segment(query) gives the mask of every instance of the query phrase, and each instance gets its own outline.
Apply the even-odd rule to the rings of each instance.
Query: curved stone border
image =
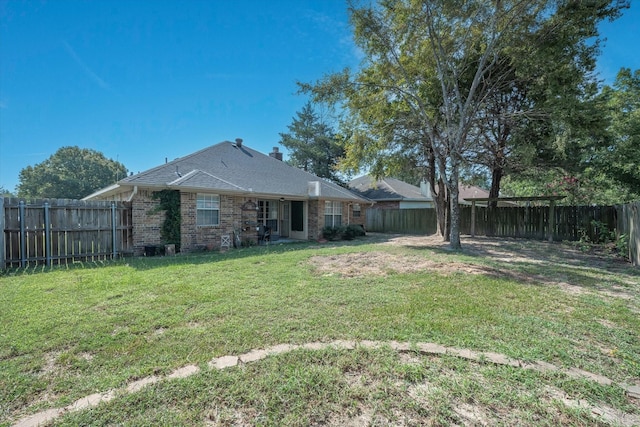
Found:
[[[215,358],[208,362],[209,368],[221,370],[243,364],[255,362],[264,359],[269,356],[287,353],[298,349],[317,350],[322,350],[330,348],[346,350],[352,350],[358,348],[374,349],[387,347],[400,352],[416,351],[426,355],[449,355],[472,361],[515,367],[542,372],[559,372],[573,378],[579,378],[591,380],[603,385],[616,385],[624,389],[627,395],[634,398],[640,399],[640,386],[615,383],[606,377],[575,368],[564,369],[543,361],[527,362],[509,358],[503,354],[488,352],[477,352],[473,350],[442,346],[434,343],[414,343],[391,341],[371,341],[367,340],[359,341],[337,340],[328,343],[314,342],[300,345],[290,344],[282,344],[262,349],[256,349],[244,354],[223,356]],[[104,393],[97,393],[84,397],[65,407],[49,409],[19,420],[13,427],[35,427],[48,422],[66,413],[90,408],[114,399],[118,394],[138,392],[146,386],[161,381],[188,377],[199,372],[200,368],[195,365],[186,365],[163,377],[154,376],[146,377],[128,384],[124,388],[110,390]]]

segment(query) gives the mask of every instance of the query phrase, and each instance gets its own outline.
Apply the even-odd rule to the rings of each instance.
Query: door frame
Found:
[[[308,240],[308,205],[307,201],[299,201],[294,200],[290,201],[290,211],[289,235],[291,239],[300,240]],[[303,230],[293,230],[293,221],[294,215],[299,214],[297,209],[302,209],[302,226]]]

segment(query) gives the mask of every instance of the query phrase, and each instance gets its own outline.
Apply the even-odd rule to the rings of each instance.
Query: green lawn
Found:
[[[113,389],[149,375],[165,375],[184,365],[197,364],[202,372],[185,379],[159,382],[137,393],[121,396],[92,410],[74,412],[56,420],[59,425],[307,425],[317,423],[343,425],[356,420],[372,424],[436,425],[486,423],[537,425],[591,425],[597,422],[588,410],[563,403],[559,396],[634,416],[640,413],[639,402],[626,396],[620,387],[573,379],[559,373],[541,373],[441,356],[430,356],[379,349],[295,351],[219,372],[206,366],[212,358],[287,343],[327,342],[339,339],[420,342],[498,353],[526,361],[542,360],[565,368],[579,368],[620,382],[640,384],[640,271],[609,255],[582,255],[566,245],[510,240],[478,239],[463,241],[466,250],[457,255],[433,244],[385,244],[386,236],[376,236],[341,244],[292,244],[165,258],[134,258],[102,265],[86,264],[67,268],[12,270],[0,277],[0,425],[8,425],[27,415],[52,407],[63,407],[84,396]],[[317,268],[323,259],[338,263],[332,271]],[[394,262],[375,270],[385,258]]]

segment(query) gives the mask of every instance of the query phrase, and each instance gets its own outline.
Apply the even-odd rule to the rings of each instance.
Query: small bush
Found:
[[[362,225],[358,225],[352,224],[347,227],[351,229],[352,229],[355,234],[356,237],[359,237],[367,235],[366,234],[363,226]]]
[[[341,226],[339,230],[339,235],[340,233],[342,239],[345,240],[351,240],[355,239],[356,235],[356,231],[350,226]]]
[[[353,225],[335,227],[325,226],[322,230],[322,234],[325,239],[334,241],[339,239],[346,240],[352,240],[359,236],[364,236],[365,234],[363,227],[359,225]]]
[[[337,240],[339,237],[339,228],[337,227],[325,226],[322,230],[322,235],[325,239],[330,240]]]

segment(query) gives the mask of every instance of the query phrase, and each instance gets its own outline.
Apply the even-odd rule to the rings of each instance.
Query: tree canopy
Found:
[[[596,166],[602,170],[609,176],[627,187],[636,194],[640,195],[640,69],[633,72],[628,68],[624,68],[619,71],[613,87],[605,86],[602,92],[602,96],[606,105],[608,115],[610,119],[610,139],[596,150],[593,156]]]
[[[18,196],[28,198],[63,198],[80,199],[102,188],[115,183],[119,179],[126,177],[127,171],[124,165],[119,162],[107,158],[101,153],[92,149],[80,148],[76,146],[69,146],[61,148],[43,162],[32,166],[28,166],[20,171],[19,178],[19,183],[17,187]]]
[[[349,112],[345,167],[351,167],[368,162],[379,172],[398,162],[398,157],[410,162],[421,162],[436,197],[443,197],[435,184],[439,182],[446,184],[450,214],[450,243],[453,248],[460,247],[459,228],[458,184],[461,175],[476,166],[499,171],[498,182],[517,154],[522,168],[540,158],[559,159],[562,148],[581,149],[579,144],[562,144],[587,135],[580,121],[588,117],[585,100],[594,95],[591,74],[597,51],[597,23],[604,19],[614,19],[627,3],[615,1],[581,2],[567,0],[487,1],[456,1],[380,0],[377,5],[361,6],[351,2],[350,13],[356,43],[364,53],[365,58],[360,69],[354,73],[349,70],[327,76],[316,84],[302,85],[302,89],[312,92],[316,99],[342,102]],[[445,206],[435,203],[441,211]]]
[[[311,102],[307,102],[301,111],[297,112],[288,128],[289,132],[280,134],[281,138],[280,143],[290,151],[290,157],[288,161],[291,165],[312,173],[319,177],[327,179],[342,185],[344,184],[337,167],[338,162],[344,154],[343,144],[329,124],[322,120]]]
[[[518,196],[546,193],[568,195],[561,203],[574,205],[595,204],[615,204],[640,199],[640,100],[640,69],[633,72],[627,68],[622,68],[612,86],[604,86],[599,94],[584,101],[572,113],[578,125],[567,126],[555,136],[554,144],[548,146],[553,158],[537,154],[527,168],[510,172],[503,188],[508,194]]]

